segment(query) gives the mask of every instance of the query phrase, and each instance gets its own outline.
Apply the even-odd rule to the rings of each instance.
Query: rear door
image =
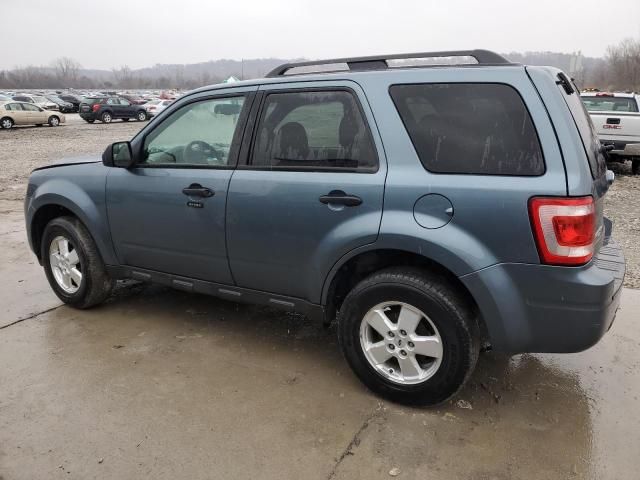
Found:
[[[357,247],[376,241],[382,212],[386,164],[377,132],[371,128],[373,118],[361,89],[353,82],[314,82],[308,83],[263,86],[253,138],[248,137],[240,164],[231,181],[227,209],[227,241],[231,270],[238,286],[319,302],[323,283],[327,272],[344,254]]]
[[[11,104],[6,104],[5,109],[11,111],[11,115],[14,119],[14,123],[18,125],[28,124],[28,115],[27,111],[23,109],[23,104],[17,103],[9,103]]]
[[[111,97],[107,99],[106,103],[111,111],[113,116],[113,118],[122,118],[123,116],[123,107],[121,106],[120,99],[116,97]]]

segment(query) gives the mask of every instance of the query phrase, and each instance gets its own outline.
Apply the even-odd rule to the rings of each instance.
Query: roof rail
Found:
[[[450,57],[472,57],[476,59],[478,65],[508,65],[512,63],[497,53],[491,51],[479,49],[471,50],[428,52],[386,55],[331,59],[299,62],[283,64],[277,67],[268,73],[265,77],[273,77],[284,76],[289,70],[300,67],[317,66],[327,66],[335,64],[346,64],[349,71],[360,70],[372,70],[385,69],[389,68],[388,60],[419,59]],[[319,71],[314,73],[323,73],[323,71]]]

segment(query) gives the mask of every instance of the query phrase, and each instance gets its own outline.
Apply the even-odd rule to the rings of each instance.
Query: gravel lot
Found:
[[[97,123],[92,125],[84,122],[76,115],[67,115],[67,124],[56,128],[46,127],[22,127],[0,132],[0,200],[9,201],[22,201],[29,173],[34,168],[67,157],[88,154],[101,154],[105,147],[112,142],[129,139],[147,123],[117,121],[108,125]],[[640,289],[640,176],[631,176],[630,165],[613,165],[617,178],[607,198],[606,215],[614,221],[614,231],[617,241],[623,246],[627,260],[627,273],[624,286]],[[21,209],[21,203],[3,203],[2,211]]]

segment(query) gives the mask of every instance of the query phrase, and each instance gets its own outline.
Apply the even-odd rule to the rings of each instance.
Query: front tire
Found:
[[[59,217],[50,221],[44,229],[41,247],[41,256],[47,278],[54,292],[64,303],[83,309],[94,306],[104,301],[110,294],[115,283],[109,276],[94,241],[84,225],[76,217]]]
[[[55,127],[59,126],[60,122],[60,118],[54,115],[50,117],[49,118],[48,123],[50,127]]]
[[[143,111],[139,111],[136,117],[138,121],[146,121],[147,119],[147,114]]]
[[[357,284],[344,300],[339,317],[338,336],[343,353],[354,372],[366,386],[379,395],[399,403],[417,405],[437,405],[455,395],[468,379],[475,368],[480,348],[480,334],[472,306],[444,277],[412,268],[390,268],[373,274]]]

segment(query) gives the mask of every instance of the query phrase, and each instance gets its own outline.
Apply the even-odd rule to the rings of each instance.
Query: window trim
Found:
[[[519,90],[513,85],[503,82],[477,81],[473,82],[463,81],[454,81],[450,82],[424,82],[398,83],[390,84],[387,91],[390,99],[404,128],[404,132],[410,141],[419,162],[428,173],[434,175],[455,175],[493,177],[530,178],[535,178],[544,176],[547,171],[546,159],[541,139],[533,117],[525,100]],[[392,95],[391,89],[396,86],[421,86],[423,85],[502,85],[511,88],[519,97],[531,121],[538,143],[542,157],[542,162],[543,168],[541,173],[529,175],[500,173],[491,173],[441,172],[430,170],[422,160],[411,136],[407,125],[404,120]]]
[[[376,143],[364,109],[357,93],[354,89],[346,86],[319,86],[315,87],[287,87],[279,89],[259,90],[260,97],[256,103],[256,108],[252,109],[252,115],[247,125],[251,129],[249,134],[243,142],[241,159],[236,168],[240,170],[268,171],[314,172],[335,173],[349,173],[376,174],[380,168],[380,157]],[[256,167],[251,164],[253,157],[258,128],[266,110],[265,106],[267,97],[272,94],[295,93],[308,93],[311,92],[348,92],[354,100],[363,121],[375,155],[375,166],[359,168],[333,167],[308,167],[274,166]]]
[[[217,94],[195,97],[177,106],[176,101],[160,113],[165,112],[175,105],[177,107],[169,111],[165,117],[156,125],[151,129],[145,132],[139,139],[135,139],[137,144],[136,153],[136,157],[142,158],[147,137],[173,116],[173,114],[186,107],[195,103],[227,98],[245,97],[242,109],[238,118],[237,126],[233,136],[231,146],[229,152],[229,161],[227,165],[204,165],[152,164],[136,163],[133,168],[155,168],[180,169],[235,170],[238,166],[238,160],[239,158],[249,114],[253,106],[256,95],[256,91],[244,91],[242,92],[229,92],[222,94]]]

